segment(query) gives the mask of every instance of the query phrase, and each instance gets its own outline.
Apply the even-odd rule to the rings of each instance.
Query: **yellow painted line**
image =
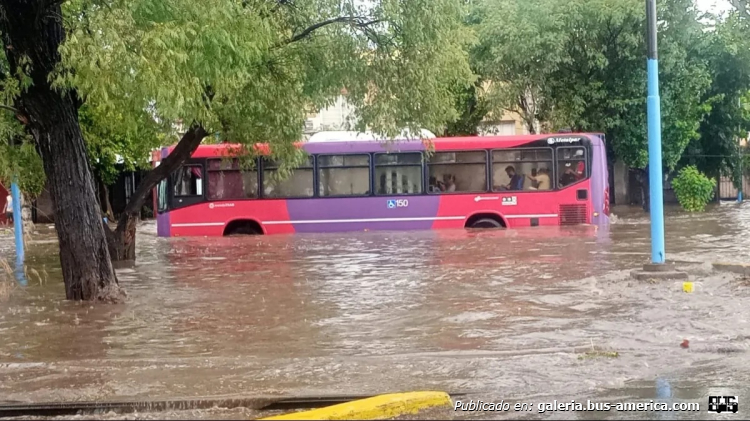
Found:
[[[439,407],[449,407],[453,405],[448,394],[443,392],[429,391],[404,393],[386,394],[318,409],[281,415],[266,418],[262,420],[371,420],[392,418],[407,414],[415,414],[424,409]]]

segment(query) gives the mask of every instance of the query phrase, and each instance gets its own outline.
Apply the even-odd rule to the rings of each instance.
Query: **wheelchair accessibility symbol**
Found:
[[[391,209],[408,207],[409,203],[407,199],[397,199],[393,200],[387,200],[387,205],[388,209]]]

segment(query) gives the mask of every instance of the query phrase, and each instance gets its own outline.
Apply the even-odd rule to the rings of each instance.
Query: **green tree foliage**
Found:
[[[706,205],[710,202],[714,195],[714,191],[716,186],[716,179],[709,178],[699,171],[696,167],[691,165],[682,168],[672,182],[672,186],[676,196],[681,206],[686,210],[690,212],[699,212],[705,210]]]
[[[472,63],[482,78],[489,82],[484,97],[489,105],[487,111],[495,110],[499,114],[503,108],[516,112],[522,117],[527,128],[532,133],[536,132],[536,122],[546,118],[550,103],[546,90],[551,80],[553,72],[557,69],[564,57],[563,49],[566,36],[565,24],[570,21],[559,0],[524,1],[520,0],[503,1],[484,0],[479,2],[472,15],[471,25],[477,29],[478,41],[471,54]]]
[[[558,106],[555,119],[582,131],[604,131],[616,157],[634,168],[645,168],[648,161],[647,147],[645,94],[647,85],[647,76],[645,62],[645,8],[641,1],[616,1],[612,4],[590,12],[594,15],[586,20],[594,23],[579,31],[568,43],[567,50],[576,52],[570,61],[556,73],[554,86],[550,95]],[[659,19],[666,22],[659,27],[659,59],[663,157],[666,170],[673,170],[688,143],[697,136],[699,123],[707,108],[699,98],[710,82],[706,64],[693,50],[702,43],[702,29],[690,0],[669,0],[659,2]],[[573,83],[562,83],[568,77],[574,79]]]
[[[175,126],[183,126],[176,150],[144,178],[121,217],[114,237],[131,249],[127,254],[134,257],[135,219],[143,201],[152,188],[187,159],[204,137],[211,135],[245,145],[269,142],[272,158],[281,163],[281,173],[286,173],[302,159],[292,142],[300,140],[304,119],[310,110],[331,104],[343,91],[357,111],[356,125],[389,135],[406,128],[443,127],[458,116],[453,93],[474,83],[465,46],[472,40],[462,24],[466,7],[461,0],[381,0],[365,2],[346,0],[103,0],[69,0],[62,3],[62,17],[56,10],[60,2],[34,1],[36,13],[52,13],[63,19],[67,39],[60,48],[61,59],[52,75],[53,89],[67,91],[82,104],[80,121],[93,167],[103,179],[112,180],[112,163],[118,154],[130,165],[137,166],[143,153],[155,145],[154,128],[167,137]],[[2,99],[11,109],[22,86]],[[118,260],[120,253],[110,243],[110,254]],[[21,77],[13,77],[15,85],[22,85]]]
[[[20,189],[27,198],[34,198],[42,192],[45,182],[45,178],[41,160],[38,155],[32,142],[23,135],[14,137],[22,143],[17,145],[4,142],[0,142],[0,184],[9,188],[12,182],[17,181]]]
[[[703,101],[711,106],[710,111],[700,125],[700,137],[692,141],[686,151],[681,163],[683,165],[695,165],[705,173],[713,175],[727,174],[733,176],[734,183],[738,185],[740,178],[739,156],[741,152],[738,139],[745,138],[750,130],[750,67],[750,39],[747,35],[750,25],[735,11],[724,19],[718,19],[715,29],[706,34],[708,40],[702,53],[708,62],[712,81],[710,87],[703,96]]]
[[[150,151],[164,144],[166,128],[159,126],[156,121],[144,111],[140,118],[134,119],[133,124],[125,124],[122,113],[107,113],[90,104],[84,104],[79,110],[79,119],[87,147],[92,168],[96,177],[107,185],[113,185],[121,171],[128,171],[145,170],[150,168]]]
[[[474,81],[465,47],[472,38],[462,25],[464,6],[457,0],[379,1],[364,3],[336,0],[318,0],[301,2],[258,0],[158,0],[114,1],[105,5],[78,0],[66,4],[70,37],[61,50],[64,60],[55,79],[56,86],[74,89],[88,103],[95,104],[98,115],[118,116],[109,122],[113,133],[125,133],[131,127],[143,127],[144,110],[162,124],[184,123],[186,130],[180,142],[183,147],[142,182],[117,226],[120,233],[128,229],[150,189],[184,161],[205,135],[217,133],[220,138],[247,145],[266,141],[271,147],[271,157],[281,164],[280,174],[288,173],[303,158],[292,144],[300,139],[307,111],[329,105],[343,92],[356,110],[356,127],[392,135],[404,128],[441,127],[458,117],[453,94],[456,88],[467,87]],[[125,137],[139,142],[152,137]],[[135,150],[148,149],[138,145]]]
[[[147,168],[150,149],[160,146],[164,130],[144,111],[141,117],[128,124],[123,124],[122,113],[111,114],[97,113],[97,108],[89,104],[84,104],[79,111],[79,120],[86,139],[91,165],[98,178],[107,184],[113,184],[120,170],[134,170],[138,168]],[[22,88],[19,82],[23,80],[23,71],[16,72],[22,79],[10,77],[9,66],[4,53],[0,57],[0,86],[1,104],[8,104],[0,111],[0,183],[9,184],[13,178],[17,178],[22,192],[32,198],[40,194],[44,186],[45,178],[40,159],[34,148],[32,137],[26,133],[22,124],[11,104]]]
[[[478,24],[479,44],[471,53],[482,76],[496,83],[495,106],[518,111],[531,129],[534,120],[547,120],[555,127],[570,127],[578,131],[602,131],[607,135],[609,152],[633,168],[645,168],[648,161],[646,127],[645,5],[640,0],[568,0],[510,1],[485,0],[478,5],[484,17]],[[659,48],[662,107],[664,164],[667,169],[673,169],[690,141],[698,137],[699,124],[708,107],[700,99],[710,83],[706,60],[696,53],[704,43],[703,27],[690,0],[666,0],[659,2]]]
[[[447,124],[444,131],[444,136],[468,136],[477,135],[480,124],[487,114],[490,108],[486,98],[482,93],[482,80],[477,80],[476,83],[468,87],[461,86],[456,88],[454,94],[455,95],[456,107],[461,113],[458,119]]]
[[[459,2],[451,0],[397,2],[382,0],[367,8],[347,2],[326,0],[300,2],[256,0],[252,1],[139,0],[116,1],[103,8],[82,0],[67,4],[71,37],[62,49],[65,67],[56,80],[60,86],[74,87],[81,96],[95,104],[104,114],[119,114],[119,127],[130,128],[143,119],[143,110],[150,109],[159,121],[201,125],[208,133],[220,132],[223,138],[242,143],[268,141],[279,156],[292,152],[291,142],[299,140],[306,111],[329,104],[346,88],[347,99],[358,108],[359,127],[370,126],[373,130],[394,133],[406,126],[440,126],[457,117],[449,87],[472,81],[463,44],[468,40],[459,23],[463,12]]]
[[[30,81],[26,75],[23,67],[11,69],[3,50],[0,54],[0,183],[8,188],[13,181],[17,181],[22,192],[28,196],[33,198],[41,193],[45,181],[44,172],[41,167],[41,161],[34,148],[31,137],[26,134],[22,125],[17,116],[17,110],[12,106],[13,100],[20,91],[30,86]]]
[[[750,18],[750,2],[747,0],[728,0],[734,7],[740,15],[746,18]]]

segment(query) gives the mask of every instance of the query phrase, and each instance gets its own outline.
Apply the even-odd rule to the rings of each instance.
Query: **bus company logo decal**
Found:
[[[567,137],[556,138],[552,137],[554,138],[548,138],[546,142],[550,145],[558,144],[562,143],[563,144],[568,143],[568,144],[580,142],[581,138]]]
[[[503,197],[502,200],[502,205],[505,206],[513,206],[517,205],[517,198],[516,196],[512,196],[510,197]]]
[[[235,206],[235,204],[233,203],[209,203],[209,209],[220,208],[230,208]]]
[[[387,200],[387,207],[388,209],[392,209],[404,207],[408,207],[409,203],[407,199],[389,199],[391,200]]]

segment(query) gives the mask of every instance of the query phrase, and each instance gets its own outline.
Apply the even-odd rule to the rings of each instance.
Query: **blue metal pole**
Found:
[[[738,192],[738,195],[737,202],[742,204],[743,200],[744,177],[742,162],[744,156],[741,151],[740,153],[739,166],[740,184]]]
[[[17,183],[12,183],[11,187],[11,191],[13,203],[13,216],[14,224],[15,244],[17,261],[23,262],[25,256],[24,253],[23,230],[21,211],[21,197],[20,190]]]
[[[24,250],[23,225],[21,207],[21,197],[20,190],[17,183],[11,183],[11,192],[13,203],[12,212],[13,210],[14,229],[16,256],[15,275],[20,285],[25,286],[28,284],[25,276],[24,265],[25,254]]]
[[[646,0],[648,27],[648,59],[647,63],[648,79],[647,113],[648,127],[649,175],[652,254],[652,263],[659,264],[665,263],[664,219],[663,214],[663,183],[660,104],[658,81],[657,30],[656,9],[656,0]]]
[[[744,156],[743,151],[744,150],[740,149],[739,154],[739,166],[740,184],[738,192],[738,196],[737,200],[739,204],[743,202],[744,178],[745,179],[743,171],[743,162]],[[742,99],[741,95],[738,99],[738,106],[741,111],[742,109]]]

